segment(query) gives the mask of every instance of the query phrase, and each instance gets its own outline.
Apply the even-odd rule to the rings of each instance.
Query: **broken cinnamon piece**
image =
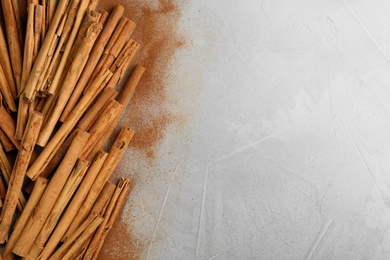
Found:
[[[7,106],[11,111],[15,112],[17,109],[16,110],[16,105],[13,98],[12,94],[11,89],[8,84],[4,71],[0,63],[0,90],[4,98],[5,104],[6,102]]]
[[[15,136],[15,130],[16,128],[15,123],[10,114],[6,111],[4,107],[0,105],[0,127],[11,141],[16,147],[18,149],[20,148],[20,144],[19,140],[16,140],[14,136]]]

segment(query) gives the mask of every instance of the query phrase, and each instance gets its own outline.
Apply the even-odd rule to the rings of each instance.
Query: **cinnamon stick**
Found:
[[[121,130],[109,151],[108,156],[103,166],[95,180],[90,190],[77,215],[65,234],[64,239],[72,234],[82,222],[86,217],[90,211],[94,202],[102,190],[104,185],[117,165],[119,161],[124,153],[134,134],[134,131],[125,127],[121,129]]]
[[[85,112],[88,107],[100,92],[105,85],[109,80],[112,75],[112,73],[107,70],[102,70],[101,72],[92,84],[93,86],[89,92],[85,94],[77,105],[74,109],[71,114],[58,130],[42,152],[28,170],[27,175],[30,179],[35,179],[43,172],[47,165],[61,146],[76,124]]]
[[[20,143],[19,141],[15,139],[15,123],[10,114],[6,111],[4,107],[0,105],[0,127],[11,141],[16,147],[18,150],[20,147]]]
[[[101,151],[95,158],[88,170],[88,171],[80,186],[65,212],[63,216],[57,225],[49,239],[40,255],[41,259],[47,259],[52,254],[64,235],[67,229],[72,222],[92,185],[108,154],[102,151]]]
[[[99,118],[96,121],[89,131],[90,135],[90,136],[86,144],[80,157],[84,159],[88,156],[95,144],[101,137],[101,136],[112,122],[114,119],[116,114],[122,109],[122,105],[117,102],[118,101],[112,100],[111,100],[106,107]]]
[[[143,74],[145,69],[142,65],[136,65],[131,74],[129,78],[123,87],[117,99],[118,102],[123,105],[122,108],[124,109],[127,105],[134,93],[137,85]],[[123,110],[117,114],[111,125],[107,128],[105,132],[99,140],[95,145],[90,154],[87,158],[87,160],[90,160],[96,152],[102,149],[106,143],[112,132],[117,122],[118,121]]]
[[[15,112],[16,110],[16,105],[13,98],[11,90],[9,86],[5,75],[3,69],[1,65],[0,66],[0,90],[3,96],[8,108],[12,111]]]
[[[22,256],[26,256],[28,253],[52,209],[74,166],[89,136],[88,132],[80,132],[76,136],[63,160],[54,174],[39,202],[33,215],[30,217],[13,250],[16,255]]]
[[[110,81],[107,85],[107,88],[114,88],[118,83],[123,76],[126,70],[133,59],[139,48],[139,44],[133,40],[131,38],[126,44],[122,50],[118,57],[112,65],[111,64],[110,71],[114,72],[113,76]]]
[[[98,215],[93,215],[86,219],[67,241],[48,259],[51,260],[61,260],[65,259],[65,255],[68,254],[67,256],[70,257],[73,255],[69,255],[69,252],[74,253],[70,251],[70,250],[73,245],[77,243],[77,245],[83,243],[90,236],[91,236],[96,229],[101,223],[104,219]],[[73,250],[77,251],[77,248],[74,248]]]
[[[10,181],[8,184],[8,188],[4,206],[1,212],[0,233],[0,243],[3,244],[8,238],[8,232],[11,224],[12,218],[15,212],[18,201],[19,194],[22,190],[23,183],[24,179],[30,159],[34,149],[35,145],[43,120],[43,115],[38,112],[31,113],[28,123],[26,132],[23,137],[21,144],[21,149],[20,149],[14,166],[12,172]]]
[[[13,260],[13,255],[12,250],[18,239],[28,220],[33,213],[44,191],[47,186],[47,179],[43,178],[38,178],[35,183],[34,188],[27,202],[23,211],[14,227],[10,237],[2,253],[1,254],[5,260]]]
[[[120,207],[129,188],[130,180],[122,178],[118,184],[112,197],[104,214],[104,219],[103,221],[96,231],[83,258],[83,259],[87,260],[92,259],[95,253],[97,254],[100,253],[95,251],[98,249],[100,250],[99,246],[101,242],[102,244],[107,234],[111,228],[113,223],[116,218],[119,211]]]
[[[112,88],[108,88],[106,87],[97,99],[96,101],[83,117],[78,124],[78,128],[82,129],[83,130],[88,131],[95,122],[100,116],[107,105],[110,101],[110,100],[115,99],[118,93],[117,91]]]
[[[79,100],[84,90],[88,83],[94,79],[91,76],[95,69],[103,52],[106,45],[114,31],[120,19],[123,14],[124,10],[123,6],[117,5],[113,11],[107,23],[103,28],[91,52],[87,63],[84,68],[83,72],[66,106],[60,118],[60,122],[64,122]]]
[[[96,22],[91,25],[87,30],[87,34],[83,40],[72,63],[66,76],[63,84],[59,91],[59,94],[52,112],[46,121],[44,126],[41,132],[39,137],[38,142],[41,146],[45,146],[50,136],[53,131],[56,124],[74,88],[88,58],[89,53],[102,27],[100,23]]]
[[[81,1],[76,17],[75,21],[73,25],[71,34],[67,40],[66,46],[63,53],[61,61],[56,71],[56,73],[48,89],[48,94],[54,94],[56,91],[58,86],[69,55],[77,34],[83,20],[85,13],[86,13],[89,2],[89,0],[83,0],[85,1]],[[96,33],[100,32],[101,28],[100,26],[100,30]]]
[[[12,167],[2,147],[0,145],[0,170],[7,184],[7,186],[10,180],[12,171]],[[19,195],[18,204],[17,202],[17,207],[19,211],[22,211],[26,203],[26,200],[22,192]]]
[[[52,21],[46,35],[45,39],[42,44],[42,45],[32,69],[29,77],[26,83],[25,90],[26,95],[25,98],[26,100],[31,102],[35,94],[36,86],[38,85],[38,81],[43,70],[44,70],[46,58],[49,51],[52,46],[53,41],[56,33],[58,27],[71,0],[60,0],[58,4],[57,8]]]
[[[2,66],[6,79],[14,100],[17,98],[17,91],[14,78],[13,75],[12,67],[9,55],[8,47],[5,36],[3,30],[0,25],[0,51],[2,55],[0,55],[0,65]]]
[[[2,146],[6,152],[9,152],[16,149],[15,145],[10,140],[2,129],[0,129],[0,142]]]
[[[35,10],[36,5],[32,3],[29,3],[27,9],[27,22],[26,29],[25,44],[23,60],[23,66],[21,80],[21,87],[20,91],[23,91],[24,88],[28,77],[30,73],[33,62],[33,58],[35,49],[34,30]]]
[[[46,242],[54,229],[59,220],[60,217],[76,189],[79,185],[85,174],[89,166],[89,162],[78,160],[75,167],[66,182],[47,219],[34,242],[33,246],[34,250],[30,250],[29,254],[28,254],[31,259],[37,259],[39,255],[44,247]]]
[[[21,83],[22,67],[22,51],[21,34],[20,25],[18,19],[18,14],[16,0],[2,0],[1,3],[2,5],[3,15],[6,25],[6,31],[8,43],[10,58],[12,66],[14,78],[16,86],[18,92],[20,92]]]

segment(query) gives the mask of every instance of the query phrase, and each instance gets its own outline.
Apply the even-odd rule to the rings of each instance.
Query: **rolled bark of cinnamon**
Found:
[[[5,260],[12,260],[14,255],[12,252],[12,250],[18,239],[28,220],[32,214],[42,195],[44,191],[47,186],[47,179],[43,178],[37,178],[34,188],[27,202],[23,211],[14,227],[10,237],[4,249],[1,254]]]
[[[32,259],[37,259],[39,255],[44,247],[47,240],[56,226],[61,215],[76,189],[79,185],[85,174],[89,166],[89,162],[78,160],[72,172],[68,178],[47,219],[34,242],[33,246],[34,250],[30,250],[28,256]]]
[[[38,112],[33,112],[30,117],[27,126],[26,132],[23,137],[21,144],[21,149],[20,149],[13,168],[10,181],[8,184],[8,188],[5,202],[3,208],[1,212],[0,233],[0,243],[3,244],[8,238],[8,231],[9,231],[13,215],[14,215],[18,201],[19,195],[22,190],[23,183],[24,179],[30,159],[34,149],[35,145],[43,120],[43,115]]]
[[[0,90],[9,109],[14,112],[16,111],[16,105],[13,98],[12,94],[11,89],[8,84],[4,71],[0,63]]]
[[[2,129],[0,129],[0,142],[2,146],[6,153],[7,152],[8,152],[16,149],[15,145],[10,140]]]
[[[61,146],[76,124],[85,112],[89,106],[112,76],[112,73],[108,70],[102,70],[98,77],[94,81],[93,86],[89,92],[85,94],[77,105],[72,112],[68,119],[64,122],[42,152],[31,166],[27,172],[27,176],[31,179],[35,179],[43,172],[47,165]]]
[[[10,60],[8,48],[5,36],[2,28],[0,26],[0,51],[2,55],[0,55],[0,65],[3,68],[6,79],[14,100],[17,98],[17,91],[13,74],[11,62]]]
[[[112,88],[107,88],[107,86],[99,96],[96,101],[83,117],[78,124],[78,128],[79,128],[85,131],[88,131],[100,116],[107,105],[110,101],[111,100],[115,99],[118,94],[118,92]]]
[[[0,145],[0,170],[7,184],[7,186],[10,180],[12,171],[12,167],[4,151]],[[19,195],[19,197],[17,207],[20,212],[22,211],[26,203],[26,200],[22,192]]]
[[[22,65],[22,49],[21,34],[20,25],[18,19],[19,15],[18,14],[16,0],[2,0],[1,2],[5,23],[7,24],[6,29],[10,58],[12,66],[14,78],[16,86],[18,93],[20,90],[21,85]]]
[[[136,65],[127,81],[120,92],[117,99],[118,102],[123,105],[123,109],[125,108],[133,95],[138,84],[145,70],[144,66]],[[116,116],[112,123],[107,129],[91,151],[89,157],[88,155],[87,160],[93,159],[93,155],[97,152],[103,148],[111,134],[117,122],[118,121],[123,110],[116,115]]]
[[[56,71],[56,73],[50,85],[48,90],[48,94],[53,94],[55,93],[60,82],[61,77],[64,69],[66,65],[67,61],[69,55],[74,42],[83,20],[85,14],[87,10],[88,5],[90,1],[88,0],[81,0],[80,6],[79,6],[75,21],[72,28],[72,31],[67,41],[65,49],[63,53],[61,61]],[[101,28],[99,31],[100,32]]]
[[[66,76],[63,84],[59,91],[59,95],[55,103],[53,110],[48,118],[45,122],[45,124],[41,132],[38,141],[38,145],[45,146],[50,136],[53,131],[56,124],[69,98],[86,63],[88,58],[89,53],[102,27],[100,23],[96,22],[91,25],[87,30],[87,34],[83,40],[72,63]]]
[[[42,45],[32,69],[29,77],[26,83],[25,90],[26,95],[25,100],[32,102],[38,82],[39,78],[45,67],[45,62],[49,51],[52,46],[53,40],[56,36],[56,32],[59,25],[70,2],[70,0],[60,0],[58,4],[57,8],[52,21],[46,35],[45,39],[42,44]]]
[[[3,106],[0,106],[0,127],[11,141],[16,147],[18,149],[20,148],[20,144],[19,140],[16,140],[14,136],[15,136],[15,132],[16,128],[15,123],[11,116],[8,113]]]
[[[123,202],[124,197],[128,190],[130,181],[129,179],[124,179],[122,178],[118,184],[105,212],[103,216],[104,217],[103,221],[96,231],[93,237],[83,258],[83,259],[87,260],[92,259],[95,253],[98,248],[100,243],[104,242],[103,233],[107,233],[112,226],[113,221],[115,220],[117,215],[119,211],[120,206]],[[96,256],[99,253],[97,252]],[[111,220],[109,224],[110,218]]]
[[[131,39],[126,43],[126,44],[122,50],[118,57],[115,61],[114,64],[111,65],[110,70],[114,73],[113,76],[110,81],[107,85],[107,88],[114,88],[118,83],[123,76],[129,65],[133,59],[139,48],[139,44]]]
[[[104,219],[98,215],[93,215],[86,219],[67,241],[48,259],[53,260],[62,260],[67,252],[69,252],[69,249],[78,241],[76,240],[81,240],[85,241],[90,236],[91,236],[96,229],[101,223]]]
[[[91,52],[87,63],[84,68],[83,72],[74,90],[70,99],[61,116],[60,121],[64,122],[65,120],[76,105],[82,94],[84,90],[91,78],[91,75],[95,69],[98,62],[103,52],[106,45],[114,31],[114,30],[123,14],[124,10],[123,6],[117,5],[113,11],[107,23],[103,28]]]
[[[125,198],[128,193],[130,188],[130,183],[123,188],[119,197],[111,214],[100,239],[92,259],[97,259],[106,237],[111,230],[122,206],[124,202]]]
[[[57,225],[49,239],[40,255],[41,260],[47,259],[52,255],[65,233],[67,229],[72,222],[92,185],[95,179],[103,164],[107,157],[107,153],[101,151],[95,158],[88,170],[88,171],[80,186],[65,212],[63,216]]]
[[[95,180],[88,194],[74,220],[71,225],[68,229],[64,237],[64,240],[72,234],[87,216],[92,208],[94,202],[103,188],[106,182],[117,165],[125,151],[132,138],[134,134],[134,131],[124,126],[121,130],[109,151],[108,156],[103,166]]]
[[[13,253],[23,257],[27,255],[40,231],[51,211],[76,162],[89,136],[88,132],[80,132],[74,139],[66,155],[53,176],[40,200],[34,213],[29,219],[26,225],[13,249]]]
[[[118,101],[112,100],[107,106],[104,110],[102,114],[96,121],[89,131],[90,135],[90,137],[87,142],[80,157],[84,159],[88,156],[95,144],[101,137],[101,136],[112,122],[114,119],[116,114],[122,109],[122,105],[117,102]]]

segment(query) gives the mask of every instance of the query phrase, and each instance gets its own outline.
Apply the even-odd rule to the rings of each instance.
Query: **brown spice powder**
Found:
[[[166,77],[175,51],[184,45],[184,40],[176,33],[177,21],[180,16],[180,8],[171,0],[161,0],[155,1],[135,0],[101,1],[98,7],[110,11],[118,4],[122,4],[125,8],[124,15],[138,24],[132,38],[142,44],[133,65],[138,63],[143,65],[146,69],[133,97],[121,118],[119,125],[126,125],[137,131],[131,142],[130,147],[142,153],[147,160],[154,160],[160,143],[163,139],[165,131],[170,124],[178,120],[169,113],[167,91],[168,86]],[[132,223],[124,223],[120,216],[108,236],[98,259],[106,260],[115,259],[141,259],[147,249],[149,239],[140,237],[130,232]],[[117,169],[116,173],[123,174],[121,170]]]
[[[126,125],[134,129],[136,133],[131,143],[131,147],[144,152],[145,156],[151,159],[155,158],[155,152],[164,136],[164,129],[173,121],[165,105],[167,101],[166,94],[166,75],[171,61],[175,51],[183,45],[184,41],[176,32],[176,25],[177,21],[180,16],[180,8],[177,7],[172,0],[159,0],[156,7],[149,1],[136,0],[132,1],[119,1],[101,1],[100,8],[110,11],[117,4],[122,4],[125,8],[124,16],[136,22],[137,26],[132,37],[134,39],[142,45],[134,62],[141,64],[146,68],[146,70],[129,105],[123,115],[121,120],[121,124]]]

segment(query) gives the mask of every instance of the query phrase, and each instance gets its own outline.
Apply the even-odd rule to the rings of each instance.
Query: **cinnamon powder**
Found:
[[[164,134],[168,126],[173,123],[181,120],[171,115],[168,110],[167,77],[171,62],[176,50],[183,46],[185,41],[176,33],[177,21],[180,16],[180,8],[171,0],[148,1],[142,0],[128,0],[102,1],[98,7],[110,11],[118,4],[122,4],[125,8],[124,16],[134,21],[137,25],[132,38],[141,45],[135,60],[131,67],[138,63],[144,66],[146,70],[138,86],[132,99],[123,114],[118,126],[124,125],[128,126],[137,131],[130,144],[131,149],[135,149],[152,162],[155,158],[161,142],[164,138]],[[125,222],[119,217],[107,237],[98,259],[105,260],[113,259],[117,260],[140,259],[145,255],[150,238],[141,238],[139,234],[131,234],[132,223]],[[117,169],[116,173],[124,174],[121,170]],[[115,179],[118,176],[111,176]]]

